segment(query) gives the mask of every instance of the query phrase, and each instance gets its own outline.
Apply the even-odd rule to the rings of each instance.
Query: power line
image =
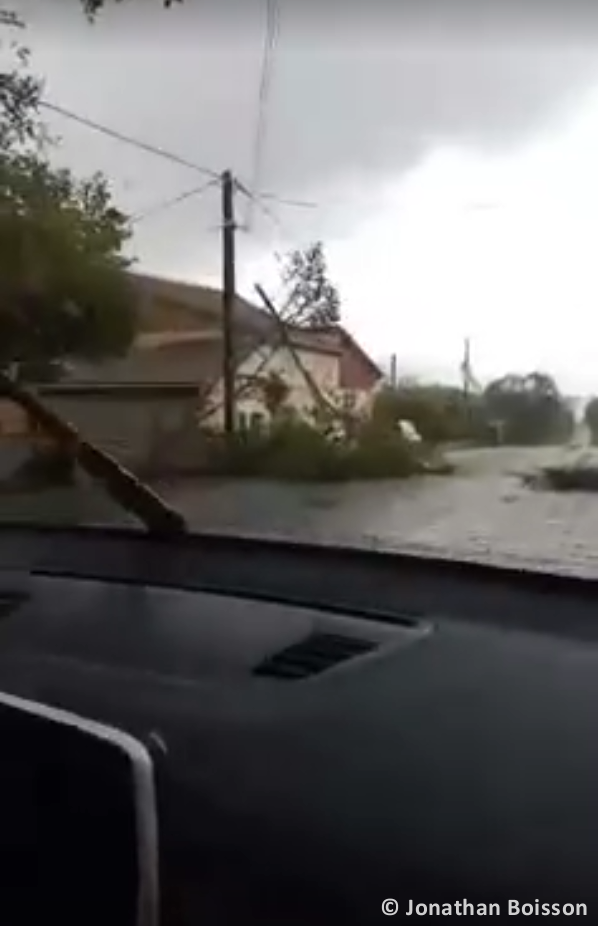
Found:
[[[39,102],[39,106],[115,140],[192,170],[198,172],[215,180],[220,180],[220,173],[210,168],[200,165],[161,147],[133,137],[83,116],[51,102],[44,100]],[[309,208],[317,208],[318,203],[284,198],[270,192],[257,194],[255,198],[271,200],[290,207]],[[253,195],[244,186],[243,190],[248,196]]]
[[[143,211],[134,215],[130,220],[132,224],[137,224],[145,219],[175,206],[191,198],[202,194],[209,189],[216,185],[216,180],[211,180],[198,187],[196,187],[176,196],[154,204]]]
[[[285,206],[312,209],[318,207],[318,203],[311,201],[283,198],[276,194],[265,192],[261,192],[258,194],[254,194],[260,199],[271,200]]]
[[[125,134],[47,101],[40,101],[39,106],[113,139],[167,160],[178,165],[210,177],[214,179],[219,178],[219,174],[215,171],[192,162],[159,146],[153,145]]]
[[[283,239],[290,243],[291,236],[288,235],[280,219],[275,212],[263,203],[260,197],[253,193],[246,187],[240,181],[236,180],[236,187],[238,191],[247,197],[252,205],[257,205],[264,215],[268,217],[277,228]],[[248,224],[243,230],[250,231]],[[279,255],[275,254],[276,258],[280,261]]]
[[[278,0],[266,0],[266,28],[258,100],[258,113],[253,154],[253,172],[252,187],[257,190],[260,185],[260,177],[262,169],[267,126],[268,106],[268,100],[271,84],[274,54],[279,31],[279,13]],[[246,225],[251,226],[253,202],[250,200],[247,212]]]

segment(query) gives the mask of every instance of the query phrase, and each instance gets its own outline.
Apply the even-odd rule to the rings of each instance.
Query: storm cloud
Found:
[[[376,209],[386,187],[447,141],[481,151],[515,147],[567,112],[598,79],[598,30],[587,6],[568,4],[565,19],[549,4],[420,3],[400,6],[379,0],[364,4],[281,0],[261,175],[263,188],[282,197],[313,201],[317,208],[290,207],[264,200],[281,222],[278,226],[258,210],[252,232],[240,242],[241,255],[277,244],[299,242],[315,236],[342,237]],[[33,67],[45,76],[47,98],[60,106],[167,149],[214,170],[231,167],[247,186],[252,184],[252,158],[265,18],[265,0],[218,2],[191,0],[166,12],[149,0],[109,3],[93,27],[86,22],[74,0],[23,0],[15,4],[28,23]],[[201,182],[199,175],[106,138],[54,115],[49,122],[62,139],[57,158],[82,173],[102,169],[112,180],[115,193],[125,209],[136,214]],[[154,215],[138,225],[135,248],[145,265],[164,272],[201,276],[214,272],[218,258],[218,198],[216,190]]]

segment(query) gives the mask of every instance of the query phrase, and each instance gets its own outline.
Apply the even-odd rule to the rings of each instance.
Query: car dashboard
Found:
[[[506,915],[509,903],[586,903],[589,916],[598,911],[598,883],[594,877],[598,843],[598,591],[589,580],[382,553],[208,535],[165,539],[129,530],[33,530],[17,526],[0,529],[0,689],[118,727],[146,743],[154,758],[157,778],[163,924],[194,923],[365,923],[381,916],[384,899],[395,899],[399,916],[410,913],[415,904],[496,903]]]

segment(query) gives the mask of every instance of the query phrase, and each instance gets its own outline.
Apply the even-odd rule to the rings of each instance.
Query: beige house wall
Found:
[[[316,402],[303,374],[299,369],[292,351],[282,345],[273,352],[271,348],[263,347],[256,351],[239,367],[237,374],[239,381],[253,378],[259,372],[260,376],[266,377],[271,374],[275,374],[283,378],[289,388],[289,392],[286,404],[294,409],[297,414],[305,418],[309,418]],[[339,364],[337,355],[298,350],[295,353],[320,390],[329,395],[335,393],[339,374]],[[266,422],[269,416],[259,387],[240,394],[237,403],[237,413],[248,421],[261,419]],[[221,381],[214,390],[208,406],[215,409],[213,414],[207,416],[206,423],[213,427],[221,427],[223,423],[223,389]]]

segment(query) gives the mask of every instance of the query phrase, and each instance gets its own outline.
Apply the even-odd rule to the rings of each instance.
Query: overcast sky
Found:
[[[326,242],[331,272],[342,294],[345,321],[378,359],[397,351],[404,372],[455,376],[465,336],[471,336],[475,372],[483,379],[509,369],[545,368],[555,373],[566,390],[598,391],[598,15],[588,12],[589,3],[562,2],[563,20],[549,2],[416,3],[281,0],[259,190],[315,204],[295,207],[265,198],[250,216],[242,196],[237,201],[241,221],[251,218],[250,230],[239,234],[239,283],[246,292],[256,278],[275,285],[275,253],[320,237]],[[86,23],[75,0],[23,0],[13,3],[28,21],[33,67],[45,76],[47,100],[218,171],[228,166],[251,188],[266,0],[191,0],[166,12],[153,0],[133,0],[109,7],[93,27]],[[120,144],[62,118],[52,117],[50,126],[62,136],[58,158],[82,174],[98,169],[108,173],[120,204],[134,215],[204,182],[202,175]],[[216,281],[219,273],[219,193],[213,189],[172,209],[150,215],[138,225],[133,249],[143,269],[193,280]]]

